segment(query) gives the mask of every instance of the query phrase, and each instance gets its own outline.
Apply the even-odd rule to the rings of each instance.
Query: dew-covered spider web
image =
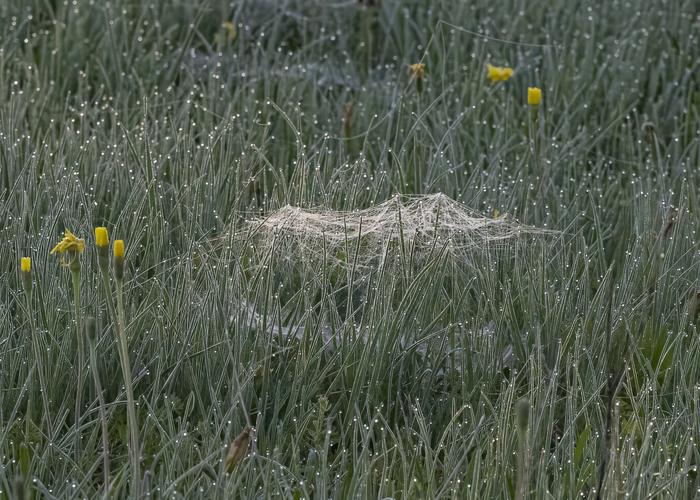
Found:
[[[300,252],[303,256],[332,259],[350,254],[354,265],[365,266],[384,255],[388,247],[393,251],[406,251],[418,256],[429,254],[436,249],[446,249],[453,257],[465,257],[472,252],[504,246],[519,236],[552,234],[552,231],[532,227],[521,224],[509,216],[485,217],[443,194],[439,193],[428,195],[396,195],[385,202],[365,209],[352,211],[336,211],[318,208],[308,209],[287,205],[272,213],[249,220],[259,244]]]

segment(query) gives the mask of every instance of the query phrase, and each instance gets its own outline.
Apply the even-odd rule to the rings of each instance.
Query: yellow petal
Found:
[[[84,240],[78,238],[70,231],[66,229],[64,233],[64,238],[51,250],[51,254],[58,252],[59,253],[64,253],[68,251],[76,251],[81,254],[84,250],[85,246]]]

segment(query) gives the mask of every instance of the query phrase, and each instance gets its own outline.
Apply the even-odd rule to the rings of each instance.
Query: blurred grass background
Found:
[[[125,284],[127,329],[140,424],[142,489],[156,497],[453,498],[696,497],[699,487],[700,340],[698,336],[700,135],[700,10],[695,0],[585,1],[285,0],[189,1],[9,0],[0,4],[0,319],[0,496],[93,497],[106,494],[102,422],[108,428],[110,495],[125,497],[131,493],[125,401],[114,332],[97,271],[92,227],[104,226],[127,243]],[[399,254],[357,274],[290,250],[261,252],[244,221],[287,205],[345,210],[368,208],[398,194],[445,194],[484,214],[507,213],[528,225],[562,231],[557,238],[519,241],[456,261],[438,252],[417,263]],[[101,406],[89,364],[78,368],[69,274],[49,251],[67,228],[87,240],[81,288],[83,315],[97,317],[96,364],[106,404]],[[257,430],[248,456],[228,475],[223,464],[230,444],[249,422]],[[542,87],[536,159],[526,95],[529,85]],[[35,295],[27,307],[19,274],[19,257],[31,255]],[[493,86],[486,78],[486,63],[514,67],[512,79]],[[47,431],[37,372],[46,372],[53,433]],[[85,376],[82,418],[74,422],[76,369]],[[408,64],[427,65],[421,93],[409,75]],[[279,326],[304,329],[299,339],[281,336]],[[32,321],[42,349],[38,360],[32,349]],[[324,328],[337,339],[331,350],[321,341]],[[516,422],[516,402],[528,411]]]

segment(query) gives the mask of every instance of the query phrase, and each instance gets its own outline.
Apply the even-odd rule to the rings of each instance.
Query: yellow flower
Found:
[[[103,227],[95,227],[95,238],[97,247],[107,247],[109,243],[109,238],[107,228]]]
[[[58,253],[73,252],[82,253],[85,248],[85,244],[84,240],[78,238],[70,231],[66,229],[65,231],[63,240],[56,245],[51,251],[50,254]]]
[[[409,70],[411,77],[416,79],[421,80],[425,77],[425,64],[421,63],[417,63],[409,65]]]
[[[31,270],[31,261],[30,257],[22,257],[21,260],[21,271],[25,273],[29,273]]]
[[[542,97],[542,92],[540,88],[536,87],[528,87],[528,94],[527,96],[528,104],[532,106],[537,106],[540,104]]]
[[[487,64],[487,77],[494,83],[501,81],[507,81],[513,74],[513,69],[509,67],[500,67],[489,64]]]
[[[117,257],[124,257],[124,241],[122,240],[116,240],[115,239],[113,248],[114,256]]]

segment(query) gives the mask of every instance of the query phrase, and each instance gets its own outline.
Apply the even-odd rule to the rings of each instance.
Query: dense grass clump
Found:
[[[237,2],[168,0],[11,0],[0,2],[0,448],[0,498],[24,497],[345,498],[692,498],[699,494],[700,385],[700,215],[700,18],[696,0],[581,1],[455,0],[242,0]],[[471,229],[457,224],[445,239],[436,228],[447,215],[436,208],[435,227],[388,224],[392,231],[362,238],[363,215],[398,194],[411,199],[443,193],[453,211],[534,229],[455,252],[453,234]],[[262,228],[266,217],[290,205],[308,213],[342,214],[313,240]],[[83,253],[76,242],[50,255],[67,228],[85,242]],[[114,240],[125,240],[123,260],[112,258]]]

